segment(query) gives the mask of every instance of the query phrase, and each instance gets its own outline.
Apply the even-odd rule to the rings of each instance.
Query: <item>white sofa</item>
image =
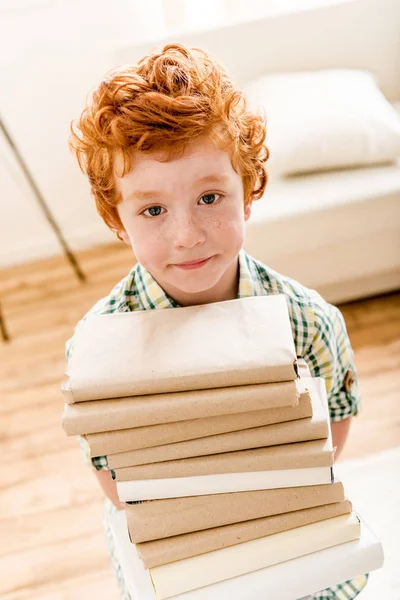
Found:
[[[263,198],[254,204],[252,216],[248,224],[246,247],[249,253],[270,265],[278,271],[288,275],[317,290],[332,302],[336,303],[372,295],[400,288],[400,164],[344,170],[298,176],[283,181],[273,182],[268,186]]]
[[[301,175],[270,182],[262,199],[255,203],[247,231],[246,250],[278,271],[288,275],[317,290],[332,302],[339,303],[400,288],[400,163]],[[219,58],[242,85],[263,75],[280,72],[309,71],[324,69],[363,69],[372,72],[386,97],[393,103],[400,100],[400,71],[396,57],[400,47],[400,4],[393,0],[351,0],[331,3],[321,8],[265,17],[239,24],[222,26],[214,30],[176,36],[172,40],[204,48]],[[123,43],[116,53],[118,62],[131,62],[152,48],[153,44],[134,47]]]

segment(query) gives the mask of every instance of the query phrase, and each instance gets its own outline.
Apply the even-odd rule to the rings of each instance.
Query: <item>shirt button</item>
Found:
[[[355,382],[355,375],[353,371],[352,370],[348,370],[350,371],[347,371],[344,381],[344,387],[346,392],[348,393],[350,392],[352,387]]]

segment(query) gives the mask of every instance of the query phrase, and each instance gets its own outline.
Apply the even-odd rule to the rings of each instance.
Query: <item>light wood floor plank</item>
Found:
[[[57,582],[47,582],[41,585],[29,586],[22,589],[1,595],[1,600],[118,600],[119,596],[116,586],[114,582],[107,573],[107,566],[105,565],[104,572],[98,569],[80,576],[72,576],[68,579]]]

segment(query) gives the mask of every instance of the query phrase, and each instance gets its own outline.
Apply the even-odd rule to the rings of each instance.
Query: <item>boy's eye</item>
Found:
[[[213,193],[209,193],[204,195],[203,195],[200,200],[200,203],[207,204],[205,205],[210,205],[216,202],[220,196],[221,195]]]
[[[153,206],[151,207],[150,207],[144,211],[143,210],[143,214],[147,216],[154,217],[158,216],[162,213],[163,209],[161,206]]]

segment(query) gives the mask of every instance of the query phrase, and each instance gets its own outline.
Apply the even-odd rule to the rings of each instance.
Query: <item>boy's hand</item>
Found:
[[[337,422],[331,422],[332,438],[334,448],[336,446],[335,458],[335,462],[337,460],[344,446],[347,439],[350,427],[352,416]]]
[[[111,471],[107,470],[97,470],[95,474],[106,496],[111,500],[118,510],[122,510],[125,508],[125,504],[120,501],[118,496],[117,489],[116,481],[112,479]]]

